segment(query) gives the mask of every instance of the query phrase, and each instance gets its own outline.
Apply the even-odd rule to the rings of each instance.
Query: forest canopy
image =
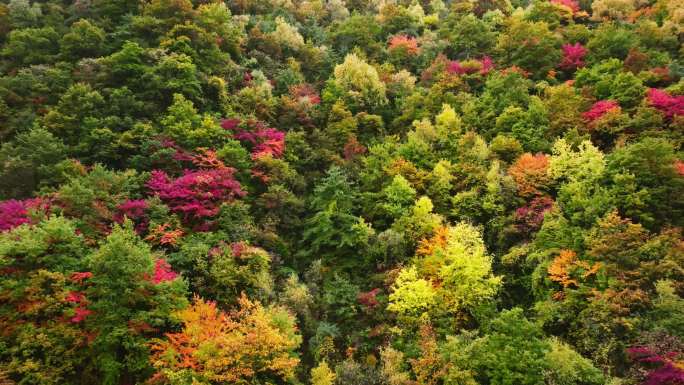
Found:
[[[0,385],[684,385],[684,1],[671,0],[0,0]]]

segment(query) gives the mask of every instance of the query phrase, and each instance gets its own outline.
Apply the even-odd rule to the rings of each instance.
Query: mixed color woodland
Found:
[[[0,0],[0,385],[684,385],[684,0]]]

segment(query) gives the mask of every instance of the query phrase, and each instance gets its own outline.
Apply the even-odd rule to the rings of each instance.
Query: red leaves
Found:
[[[80,284],[82,284],[84,280],[91,278],[92,278],[93,274],[90,272],[75,272],[71,274],[70,279],[74,282]]]
[[[238,130],[238,127],[241,122],[239,119],[231,118],[227,118],[229,119],[223,119],[221,122],[221,127],[226,130],[229,130],[234,131]]]
[[[597,120],[603,116],[607,113],[613,110],[620,109],[618,103],[612,100],[602,100],[593,104],[591,108],[587,111],[582,114],[583,118],[590,123],[592,123]]]
[[[674,164],[675,169],[678,175],[683,176],[684,176],[684,162],[683,162],[680,160],[676,160]]]
[[[68,293],[66,298],[64,299],[68,302],[76,303],[80,303],[84,301],[85,298],[83,293],[76,291],[72,291]]]
[[[248,249],[248,245],[247,245],[243,242],[235,242],[230,245],[231,250],[231,254],[235,257],[238,258],[242,257],[243,253],[245,253]]]
[[[87,303],[87,299],[84,293],[79,291],[70,291],[66,297],[64,301],[77,304],[77,306],[74,310],[74,316],[70,317],[70,322],[75,323],[79,323],[83,321],[90,315],[94,312],[86,308]],[[73,273],[76,274],[83,274],[81,273]]]
[[[562,46],[563,56],[562,60],[559,66],[561,69],[568,70],[574,70],[581,67],[585,66],[584,58],[588,52],[586,48],[579,43],[573,44],[565,44]]]
[[[267,128],[256,132],[255,146],[251,157],[256,158],[265,155],[270,155],[274,157],[281,157],[285,148],[285,133],[271,128]]]
[[[88,316],[92,314],[93,312],[84,307],[80,306],[76,308],[75,309],[75,314],[70,320],[70,322],[75,323],[79,323],[85,320]]]
[[[226,167],[224,163],[218,158],[216,153],[214,150],[204,149],[200,149],[200,153],[192,155],[190,160],[193,164],[199,168],[212,169],[220,169]]]
[[[367,292],[360,292],[357,296],[357,301],[362,305],[369,309],[373,309],[380,305],[380,304],[376,297],[380,291],[379,287],[374,289]]]
[[[143,217],[148,206],[146,200],[128,200],[118,206],[119,213],[117,215],[118,221],[123,221],[123,215],[131,219],[137,219]]]
[[[653,107],[661,111],[668,119],[672,119],[675,115],[684,115],[684,95],[672,96],[666,92],[655,88],[650,88],[647,94],[648,101]]]
[[[245,195],[238,181],[234,179],[234,168],[224,167],[219,169],[195,171],[185,171],[184,175],[174,180],[170,178],[164,171],[156,170],[152,172],[152,176],[146,186],[151,189],[158,197],[168,205],[171,210],[182,215],[186,220],[207,218],[215,216],[218,212],[221,204]]]
[[[168,223],[164,223],[153,228],[150,233],[144,240],[162,245],[171,246],[176,246],[178,241],[184,234],[183,230],[178,228],[174,229],[171,229],[171,224]]]
[[[156,259],[155,266],[153,275],[150,280],[155,284],[159,284],[163,282],[172,281],[178,277],[178,273],[174,272],[171,267],[165,259]]]
[[[254,159],[266,155],[270,155],[276,158],[282,156],[285,149],[285,133],[281,131],[266,126],[263,122],[249,121],[245,123],[251,130],[245,130],[240,127],[240,121],[236,119],[224,119],[221,125],[224,129],[233,131],[234,138],[243,142],[246,142],[252,145],[252,158]]]
[[[494,69],[494,64],[492,59],[488,56],[484,56],[481,60],[480,62],[482,66],[481,71],[480,69],[480,74],[485,75],[489,73],[490,71]]]
[[[363,144],[359,143],[355,136],[351,135],[348,139],[343,151],[345,160],[352,160],[358,155],[364,154],[368,150]]]

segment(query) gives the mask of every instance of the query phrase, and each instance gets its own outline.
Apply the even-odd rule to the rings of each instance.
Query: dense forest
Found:
[[[684,38],[684,0],[0,0],[0,385],[10,385],[676,385],[684,384]]]

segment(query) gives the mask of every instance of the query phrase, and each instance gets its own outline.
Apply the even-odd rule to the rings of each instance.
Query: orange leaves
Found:
[[[559,256],[555,258],[553,262],[549,265],[548,270],[549,277],[552,281],[560,283],[565,288],[571,285],[577,286],[577,281],[571,278],[567,268],[572,265],[576,260],[576,252],[569,250],[562,250]]]
[[[507,173],[513,178],[517,185],[519,194],[524,197],[542,195],[545,188],[551,180],[547,172],[549,165],[549,160],[547,156],[543,154],[532,155],[531,153],[525,153],[518,158],[511,166]]]
[[[549,266],[547,270],[551,280],[560,284],[565,288],[572,286],[578,286],[578,282],[576,278],[579,274],[583,280],[597,273],[601,266],[601,264],[597,262],[592,265],[585,261],[579,260],[575,252],[571,250],[562,250]]]
[[[171,225],[168,223],[164,223],[164,224],[156,226],[144,240],[155,243],[161,245],[176,246],[178,241],[184,234],[183,230],[178,228],[176,229],[170,229]]]
[[[417,250],[417,254],[422,255],[432,255],[437,249],[445,247],[447,243],[449,232],[447,226],[441,226],[436,230],[434,235],[430,238],[422,239],[419,243]]]
[[[217,308],[216,304],[195,297],[194,302],[191,306],[177,313],[183,324],[182,332],[176,333],[168,333],[165,340],[157,340],[152,345],[152,363],[158,371],[156,378],[163,379],[166,373],[171,373],[186,369],[192,370],[197,376],[209,382],[234,383],[250,382],[260,374],[285,378],[292,376],[299,361],[293,354],[300,342],[299,336],[295,333],[294,320],[288,313],[276,308],[264,308],[260,303],[250,301],[244,294],[239,300],[239,308],[232,313],[226,313]]]
[[[193,156],[191,160],[194,165],[200,168],[209,169],[222,169],[226,167],[224,163],[218,158],[214,150],[209,149],[199,148],[197,154]]]
[[[683,176],[684,176],[684,162],[683,162],[680,160],[676,160],[674,164],[674,167],[678,175]]]
[[[435,334],[431,325],[427,324],[422,324],[419,332],[420,338],[419,343],[421,354],[419,358],[410,360],[411,365],[417,377],[417,384],[434,385],[441,383],[440,379],[448,372],[450,364],[444,362],[439,352]]]
[[[417,39],[406,35],[395,35],[390,38],[389,45],[389,50],[391,51],[400,49],[405,51],[408,55],[414,55],[418,54],[420,50]]]
[[[344,147],[344,152],[343,150],[345,160],[350,161],[348,160],[352,160],[357,156],[363,154],[367,151],[366,147],[358,141],[355,135],[350,135]]]

